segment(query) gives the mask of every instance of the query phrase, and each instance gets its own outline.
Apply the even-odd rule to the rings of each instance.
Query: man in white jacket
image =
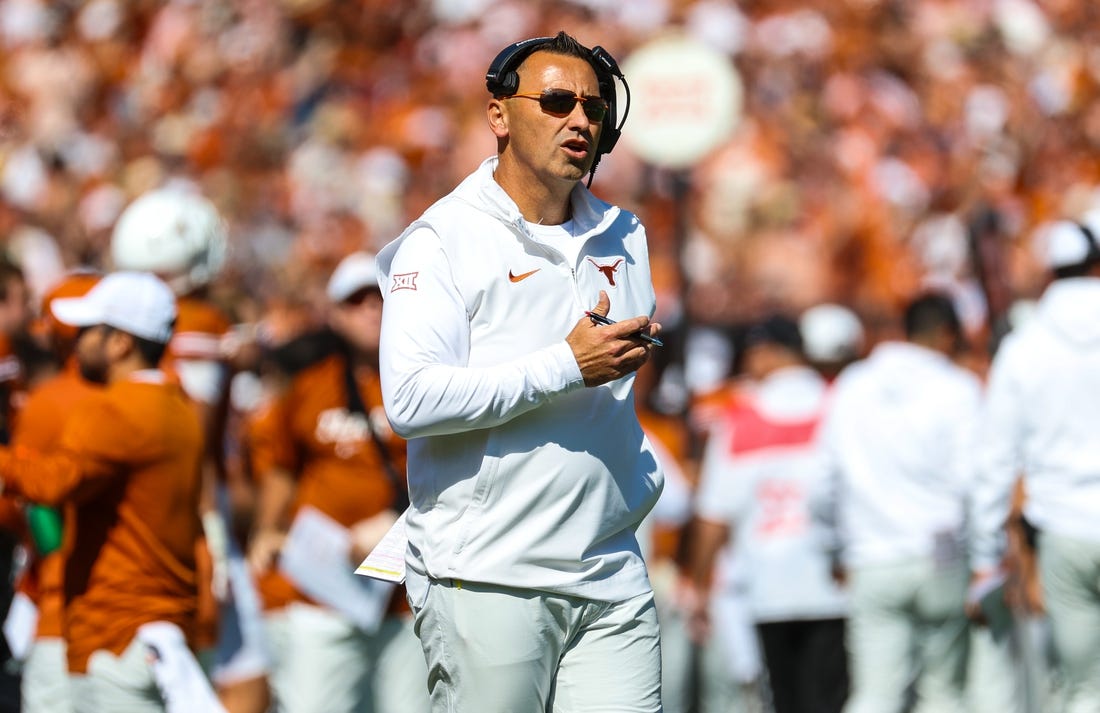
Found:
[[[1025,516],[1038,530],[1039,572],[1057,660],[1061,661],[1068,713],[1100,712],[1100,407],[1100,245],[1095,232],[1084,225],[1065,221],[1054,224],[1047,234],[1047,261],[1056,278],[1042,296],[1031,320],[1005,339],[994,360],[987,390],[972,516],[973,540],[972,548],[973,588],[979,592],[997,571],[1005,550],[1004,525],[1009,515],[1012,486],[1022,473],[1026,491]]]
[[[980,383],[974,375],[955,365],[950,359],[961,339],[961,327],[949,297],[929,294],[912,301],[905,314],[906,341],[887,341],[876,346],[869,357],[848,367],[835,383],[833,398],[822,425],[823,450],[833,479],[838,541],[850,591],[848,638],[852,692],[844,713],[901,713],[908,688],[913,684],[923,710],[947,713],[963,710],[968,628],[963,604],[969,575],[965,557],[965,503],[972,480],[969,456],[974,448],[973,431],[980,402]]]
[[[599,47],[590,50],[563,34],[516,43],[500,53],[489,69],[487,118],[499,151],[378,254],[384,301],[381,347],[381,379],[386,410],[394,429],[408,442],[407,588],[425,655],[433,710],[514,713],[586,710],[660,712],[660,638],[649,581],[634,530],[660,494],[663,474],[636,418],[632,392],[633,374],[648,358],[660,326],[649,321],[655,306],[644,230],[635,216],[597,199],[580,183],[616,139],[614,61]],[[618,321],[597,325],[600,316]]]

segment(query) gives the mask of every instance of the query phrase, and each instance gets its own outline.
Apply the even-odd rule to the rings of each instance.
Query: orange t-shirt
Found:
[[[140,625],[158,620],[178,624],[186,633],[192,630],[196,603],[195,543],[200,531],[198,505],[203,439],[198,417],[179,387],[166,382],[162,371],[146,371],[112,384],[78,404],[67,418],[57,450],[46,455],[25,448],[0,449],[0,475],[11,489],[32,501],[50,505],[69,502],[61,551],[64,561],[64,624],[70,672],[86,673],[88,657],[100,648],[121,655]]]
[[[344,359],[340,356],[331,356],[294,376],[287,391],[259,425],[262,431],[252,442],[252,458],[257,465],[281,467],[297,477],[298,485],[290,516],[303,506],[311,505],[347,528],[388,508],[395,502],[395,489],[387,475],[381,457],[362,416],[352,416],[347,409]],[[385,433],[384,441],[392,463],[399,474],[405,473],[405,442],[389,430],[382,407],[380,382],[376,373],[358,374],[357,381],[363,402],[378,433]],[[309,601],[289,581],[275,570],[261,576],[259,585],[267,609],[278,607],[293,601]]]
[[[229,320],[219,308],[201,297],[185,296],[177,299],[177,321],[161,366],[180,385],[191,400],[202,422],[206,441],[205,466],[215,480],[225,479],[224,444],[229,370],[222,355],[222,343],[231,326]],[[197,643],[201,648],[213,647],[217,640],[218,608],[211,587],[213,564],[204,538],[197,545],[200,578],[199,593],[200,598]],[[215,494],[208,492],[200,508],[211,508]]]
[[[166,360],[189,359],[212,361],[219,361],[223,360],[222,347],[223,341],[231,326],[229,319],[218,307],[198,297],[187,296],[178,298],[177,303],[178,316],[172,337],[166,355]]]
[[[12,442],[14,447],[21,447],[44,453],[52,451],[58,446],[67,415],[82,401],[98,392],[100,388],[81,377],[74,360],[60,372],[31,391],[22,409]],[[64,562],[60,550],[40,558],[36,556],[31,562],[28,574],[34,586],[26,591],[38,608],[37,637],[62,637],[62,587]]]

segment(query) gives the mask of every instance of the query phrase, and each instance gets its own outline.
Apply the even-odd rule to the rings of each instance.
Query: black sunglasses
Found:
[[[509,95],[501,98],[530,98],[538,100],[541,110],[549,114],[557,116],[566,116],[571,113],[577,103],[581,103],[583,112],[589,121],[597,123],[602,122],[606,116],[610,105],[602,96],[581,96],[568,90],[560,89],[549,89],[539,93],[524,93]]]

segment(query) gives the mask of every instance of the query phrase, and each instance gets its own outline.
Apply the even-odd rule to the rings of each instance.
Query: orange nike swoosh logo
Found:
[[[516,283],[521,281],[529,277],[541,269],[536,269],[531,271],[517,275],[510,270],[508,277],[511,282]]]

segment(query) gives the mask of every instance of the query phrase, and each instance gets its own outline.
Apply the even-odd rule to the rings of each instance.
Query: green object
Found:
[[[40,505],[28,505],[27,510],[27,519],[32,539],[39,554],[45,556],[59,549],[62,541],[62,517],[56,509]]]

